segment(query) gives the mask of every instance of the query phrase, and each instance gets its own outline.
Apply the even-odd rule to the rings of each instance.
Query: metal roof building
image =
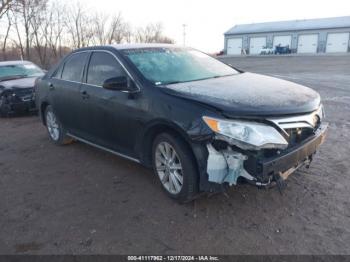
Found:
[[[259,54],[263,48],[268,48],[272,49],[279,45],[289,47],[292,53],[320,53],[349,52],[350,48],[349,44],[350,30],[350,16],[341,17],[301,20],[271,22],[251,24],[243,24],[234,26],[225,33],[225,53],[229,55],[238,55],[243,53],[252,54]]]

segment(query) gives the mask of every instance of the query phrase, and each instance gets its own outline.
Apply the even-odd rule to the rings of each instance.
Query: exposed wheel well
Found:
[[[158,125],[151,127],[145,134],[142,140],[142,154],[141,159],[143,160],[143,164],[149,167],[153,166],[152,165],[152,148],[153,142],[157,135],[161,134],[162,133],[168,133],[176,137],[178,137],[182,139],[187,145],[192,153],[192,154],[194,158],[194,155],[191,147],[187,138],[179,131],[169,126],[165,125]]]
[[[43,124],[46,125],[45,112],[46,109],[49,104],[50,103],[44,102],[41,104],[40,111],[40,113],[42,121]]]

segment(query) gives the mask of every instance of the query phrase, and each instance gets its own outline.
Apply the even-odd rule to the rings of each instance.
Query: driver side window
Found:
[[[111,54],[103,52],[93,52],[90,61],[88,69],[87,78],[87,83],[93,85],[102,86],[104,82],[108,79],[117,77],[126,76],[125,71],[119,63]]]

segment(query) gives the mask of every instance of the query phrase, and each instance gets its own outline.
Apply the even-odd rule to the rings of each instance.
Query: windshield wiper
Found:
[[[218,78],[232,76],[236,74],[228,74],[226,75],[219,75],[212,77],[214,78]]]
[[[24,78],[28,77],[28,75],[22,74],[20,75],[15,75],[2,77],[0,78],[0,82],[3,81],[13,80],[16,79]]]
[[[220,75],[212,76],[204,78],[190,80],[182,81],[170,81],[162,83],[160,81],[159,85],[166,85],[182,83],[198,81],[200,81],[209,79],[218,78],[231,76],[236,74],[229,74],[227,75]]]
[[[180,81],[172,81],[168,82],[163,83],[166,85],[170,84],[174,84],[183,83]]]

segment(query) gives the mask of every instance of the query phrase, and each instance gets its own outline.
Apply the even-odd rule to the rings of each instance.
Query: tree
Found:
[[[91,17],[87,14],[85,10],[79,1],[76,5],[70,7],[70,12],[68,12],[67,19],[65,22],[65,24],[67,31],[70,36],[70,40],[72,48],[79,48],[88,46],[93,39],[93,26]]]
[[[50,32],[47,36],[47,38],[48,44],[52,51],[53,55],[55,59],[60,58],[63,56],[62,50],[63,38],[66,28],[65,26],[66,22],[64,13],[65,14],[67,10],[65,5],[58,4],[60,3],[58,2],[54,2],[50,5],[50,9],[47,16],[49,19],[49,32]]]
[[[145,27],[140,27],[137,29],[134,37],[136,42],[151,43],[174,43],[174,41],[168,37],[163,36],[163,27],[161,23],[151,24],[153,23],[149,24]]]
[[[0,0],[0,19],[1,19],[3,15],[7,13],[10,8],[13,1],[14,0]]]
[[[99,45],[114,44],[118,44],[122,42],[127,38],[128,32],[130,28],[127,23],[125,23],[122,17],[121,13],[116,14],[111,17],[105,14],[101,13],[96,13],[92,21],[93,27],[93,43]]]
[[[48,0],[16,0],[12,6],[14,12],[16,17],[15,21],[15,25],[18,38],[18,40],[20,43],[22,51],[23,56],[23,46],[21,38],[22,31],[23,29],[25,40],[25,57],[30,60],[30,51],[33,33],[32,29],[32,24],[34,19],[38,16],[40,12],[46,8]]]
[[[3,38],[2,47],[2,51],[3,59],[5,60],[7,59],[6,48],[8,40],[8,39],[12,25],[12,19],[10,13],[10,11],[9,10],[6,14],[6,16],[7,20],[5,33]]]
[[[66,5],[59,1],[51,0],[0,0],[0,30],[0,48],[3,59],[17,58],[27,59],[37,63],[45,68],[47,68],[73,49],[93,45],[100,45],[139,42],[144,42],[153,43],[157,42],[168,43],[173,43],[174,41],[163,34],[163,27],[161,23],[149,24],[143,27],[133,28],[129,22],[125,21],[121,13],[117,13],[110,15],[103,13],[93,13],[83,4],[82,0],[73,0],[78,2]]]

